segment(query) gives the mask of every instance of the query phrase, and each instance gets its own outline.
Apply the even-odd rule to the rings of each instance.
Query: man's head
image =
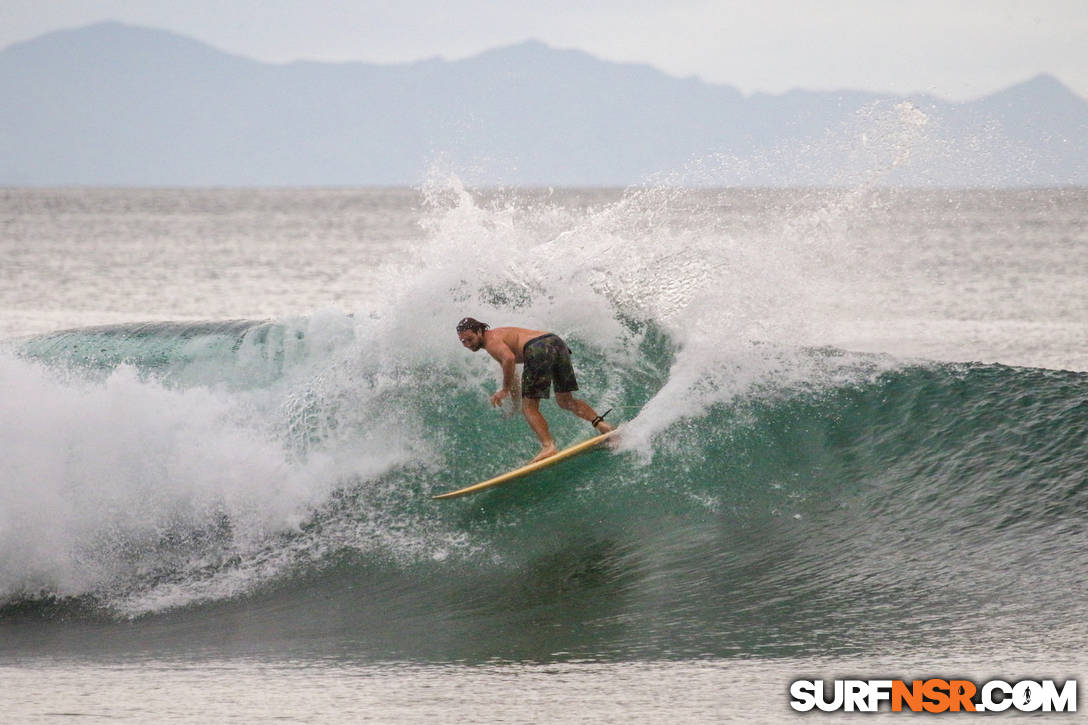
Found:
[[[484,345],[484,333],[490,326],[471,317],[465,317],[457,324],[456,329],[459,339],[463,346],[473,351],[479,351]]]

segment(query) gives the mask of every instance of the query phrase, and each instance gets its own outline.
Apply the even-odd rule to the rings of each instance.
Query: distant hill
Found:
[[[731,87],[670,76],[649,66],[606,62],[579,51],[559,50],[531,41],[458,61],[431,60],[399,65],[299,62],[277,66],[234,56],[172,33],[112,23],[49,34],[0,50],[0,183],[8,185],[390,185],[419,183],[434,164],[457,171],[467,182],[480,184],[623,185],[654,179],[672,183],[764,185],[886,183],[921,185],[1088,185],[1088,102],[1047,75],[966,104],[859,92],[805,92],[746,96]]]

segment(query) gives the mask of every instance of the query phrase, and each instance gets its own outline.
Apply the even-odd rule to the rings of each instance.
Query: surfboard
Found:
[[[531,463],[498,476],[464,488],[436,495],[431,498],[438,499],[452,498],[481,491],[522,477],[548,467],[598,446],[618,433],[617,429],[607,433],[599,435],[564,449],[552,456],[537,462]]]

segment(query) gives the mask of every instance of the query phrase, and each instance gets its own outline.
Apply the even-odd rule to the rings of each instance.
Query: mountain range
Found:
[[[1019,186],[1088,185],[1088,102],[1047,74],[970,102],[853,91],[745,95],[729,86],[672,76],[646,65],[616,63],[530,41],[455,61],[437,59],[401,64],[299,62],[271,64],[236,56],[171,32],[109,22],[41,36],[0,50],[0,185],[243,186],[338,186],[419,184],[430,172],[450,170],[469,183],[508,185],[625,185],[652,181],[696,185],[837,185],[861,183],[937,186]]]

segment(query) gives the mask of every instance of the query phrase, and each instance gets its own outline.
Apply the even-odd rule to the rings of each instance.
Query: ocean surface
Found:
[[[0,189],[0,711],[9,722],[774,722],[793,718],[787,689],[796,678],[1086,679],[1088,659],[1088,189],[912,190],[856,185],[839,189],[687,189],[649,184],[625,189],[471,190],[450,176],[414,189],[258,190]],[[511,469],[538,449],[521,416],[488,406],[500,369],[486,354],[465,351],[452,328],[464,316],[558,332],[571,344],[583,398],[627,427],[618,449],[591,452],[533,477],[474,496],[436,502],[431,496]],[[588,425],[547,402],[541,406],[561,446],[589,437]]]

